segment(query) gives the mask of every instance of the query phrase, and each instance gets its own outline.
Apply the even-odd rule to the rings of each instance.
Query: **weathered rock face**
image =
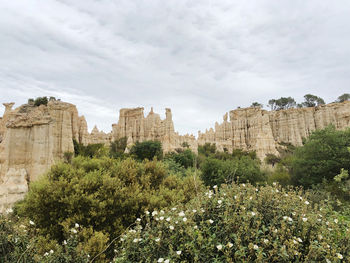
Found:
[[[182,148],[181,144],[186,141],[193,149],[196,149],[196,141],[194,136],[181,136],[177,133],[175,133],[171,110],[167,108],[166,111],[166,118],[162,121],[159,114],[153,113],[153,107],[145,119],[144,114],[144,108],[134,108],[132,109],[121,109],[118,123],[112,125],[113,129],[112,134],[112,139],[115,140],[123,137],[127,137],[127,146],[129,147],[137,141],[141,142],[147,140],[156,140],[161,141],[164,152],[174,151],[177,148]]]
[[[342,129],[350,126],[350,102],[345,102],[341,103],[334,103],[315,107],[283,110],[279,111],[268,111],[253,107],[249,108],[233,110],[229,112],[230,119],[229,122],[227,114],[224,115],[224,120],[222,124],[215,123],[215,131],[212,129],[198,135],[198,144],[203,144],[207,142],[216,144],[218,149],[231,151],[234,149],[255,150],[259,158],[263,159],[267,153],[278,154],[277,148],[279,143],[284,142],[290,143],[297,146],[302,144],[302,138],[308,137],[315,129],[322,129],[331,124],[335,125],[336,129]]]
[[[104,133],[95,127],[90,134],[84,116],[79,117],[75,105],[53,100],[46,105],[36,107],[26,104],[16,109],[12,109],[14,103],[5,103],[5,112],[0,121],[0,212],[24,196],[28,189],[28,184],[47,171],[54,163],[63,158],[64,152],[74,152],[73,139],[85,145],[93,143],[102,143],[107,145],[117,139],[126,137],[128,148],[137,141],[157,140],[162,143],[164,152],[174,151],[178,148],[183,148],[185,142],[193,151],[197,152],[197,146],[206,143],[215,143],[219,151],[238,149],[255,150],[259,158],[263,159],[267,153],[278,154],[279,143],[286,142],[296,145],[301,145],[303,138],[309,136],[312,131],[324,128],[332,123],[338,130],[350,126],[350,102],[334,103],[313,108],[292,109],[277,111],[268,111],[257,108],[249,108],[233,110],[223,116],[223,124],[216,123],[214,128],[198,134],[198,140],[192,135],[180,135],[174,131],[171,109],[166,109],[166,118],[162,120],[152,109],[146,117],[144,117],[144,108],[121,109],[118,123],[112,125],[112,133]]]

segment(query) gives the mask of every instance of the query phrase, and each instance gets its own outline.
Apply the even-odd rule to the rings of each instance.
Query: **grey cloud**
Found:
[[[270,99],[282,96],[291,96],[300,101],[305,93],[315,93],[330,102],[343,93],[349,92],[350,48],[350,33],[349,22],[350,2],[345,0],[333,2],[315,0],[279,1],[262,0],[242,1],[181,0],[177,1],[145,0],[98,1],[94,0],[50,0],[44,1],[34,0],[29,2],[21,1],[1,1],[0,6],[3,14],[0,18],[0,89],[2,101],[15,101],[17,105],[23,103],[30,97],[52,95],[77,105],[80,113],[86,115],[90,130],[95,123],[105,131],[110,131],[112,123],[117,121],[119,107],[143,106],[148,110],[152,106],[163,115],[165,107],[171,107],[176,129],[182,133],[195,132],[214,126],[215,121],[220,121],[224,113],[239,106],[248,106],[254,101],[265,103]]]

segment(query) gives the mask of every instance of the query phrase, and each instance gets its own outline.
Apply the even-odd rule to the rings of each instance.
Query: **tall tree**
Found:
[[[315,95],[310,94],[306,94],[304,97],[304,102],[302,103],[303,107],[313,107],[325,104],[325,101],[321,98]]]
[[[336,102],[342,102],[350,100],[350,94],[348,93],[344,93],[343,95],[339,96]]]

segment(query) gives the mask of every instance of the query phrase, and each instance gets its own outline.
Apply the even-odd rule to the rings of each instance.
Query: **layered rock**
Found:
[[[350,102],[344,102],[342,103],[334,103],[315,107],[292,109],[276,111],[267,111],[257,107],[253,107],[233,110],[229,112],[229,122],[228,119],[228,114],[224,114],[224,119],[222,124],[215,123],[215,130],[211,129],[203,133],[198,133],[198,144],[211,143],[215,143],[218,150],[222,150],[226,149],[231,152],[234,149],[255,150],[259,158],[263,159],[266,154],[270,153],[278,155],[277,149],[282,142],[291,144],[298,146],[302,144],[302,139],[308,137],[315,129],[322,129],[331,124],[338,129],[342,129],[350,126]]]

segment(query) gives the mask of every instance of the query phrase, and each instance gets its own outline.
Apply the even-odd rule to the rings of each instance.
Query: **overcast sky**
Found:
[[[111,131],[111,124],[118,122],[119,108],[144,106],[146,116],[151,106],[163,117],[166,106],[172,109],[175,127],[181,134],[192,133],[214,126],[215,121],[221,121],[224,113],[239,106],[246,107],[255,101],[266,104],[269,99],[290,96],[301,102],[305,94],[310,93],[320,96],[327,102],[332,102],[341,94],[350,92],[350,0],[327,1],[321,0],[259,0],[223,1],[195,0],[191,1],[173,0],[147,0],[143,1],[123,0],[0,0],[0,102],[16,102],[16,106],[25,103],[27,99],[39,96],[52,96],[76,104],[80,114],[86,117],[90,131],[95,124],[105,131]]]

